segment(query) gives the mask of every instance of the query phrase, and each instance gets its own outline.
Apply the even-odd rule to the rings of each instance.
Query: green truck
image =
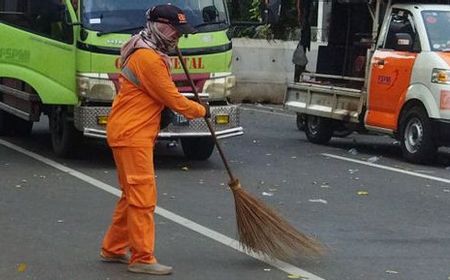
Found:
[[[25,136],[30,134],[34,123],[44,115],[48,116],[53,151],[59,156],[64,157],[72,155],[79,149],[84,137],[106,138],[107,117],[118,88],[120,47],[134,34],[140,31],[145,23],[145,12],[151,6],[169,2],[162,0],[16,0],[0,0],[0,135],[12,135]],[[219,139],[241,135],[243,131],[239,121],[239,107],[228,102],[230,91],[235,84],[235,77],[231,74],[232,44],[228,35],[229,17],[224,0],[177,0],[170,3],[184,9],[189,22],[200,32],[180,38],[179,45],[201,98],[207,99],[211,107],[211,119]],[[188,158],[202,160],[209,158],[214,148],[214,143],[203,119],[188,121],[176,113],[169,126],[159,132],[159,139],[180,140],[184,153]],[[172,77],[180,92],[189,98],[194,96],[176,54],[171,57],[173,66]]]

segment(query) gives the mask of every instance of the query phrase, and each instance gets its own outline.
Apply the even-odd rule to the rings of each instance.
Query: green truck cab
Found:
[[[151,6],[169,2],[162,0],[145,1],[136,0],[0,0],[0,135],[27,135],[31,133],[33,123],[39,121],[42,115],[48,115],[53,151],[60,156],[69,156],[75,152],[84,137],[106,138],[107,117],[118,88],[120,47],[134,34],[141,30],[145,23],[145,12]],[[239,107],[228,103],[227,99],[236,80],[231,72],[232,44],[228,36],[229,18],[224,2],[213,0],[177,0],[171,3],[183,9],[189,21],[200,32],[180,38],[179,45],[201,98],[207,99],[211,107],[211,119],[219,139],[242,135],[244,130],[239,124]],[[215,145],[203,119],[189,121],[176,114],[167,128],[160,130],[159,139],[180,139],[184,153],[188,158],[201,160],[209,158]],[[194,96],[177,57],[173,55],[171,59],[173,64],[172,77],[180,92],[189,98]]]

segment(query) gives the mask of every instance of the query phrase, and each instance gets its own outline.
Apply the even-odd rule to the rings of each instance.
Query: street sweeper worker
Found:
[[[170,62],[167,53],[176,47],[180,35],[196,32],[187,22],[185,15],[181,9],[171,5],[159,5],[147,10],[147,26],[140,33],[132,37],[121,49],[121,61],[120,90],[113,103],[107,126],[107,142],[112,149],[122,193],[113,214],[112,223],[104,236],[100,256],[102,261],[128,263],[129,272],[163,275],[172,273],[172,268],[159,263],[155,257],[155,230],[154,215],[157,199],[157,195],[153,162],[153,149],[160,127],[161,112],[165,106],[183,115],[188,119],[206,117],[207,106],[190,100],[179,93],[171,78],[169,70]]]

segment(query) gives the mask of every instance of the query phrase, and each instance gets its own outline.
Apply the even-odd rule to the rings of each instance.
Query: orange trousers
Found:
[[[113,147],[112,149],[117,169],[119,182],[122,190],[122,195],[116,205],[111,224],[105,235],[102,246],[102,250],[107,254],[111,255],[115,254],[120,255],[126,254],[129,248],[131,255],[130,264],[135,263],[157,263],[154,253],[155,234],[154,215],[157,199],[157,195],[153,162],[153,147]]]

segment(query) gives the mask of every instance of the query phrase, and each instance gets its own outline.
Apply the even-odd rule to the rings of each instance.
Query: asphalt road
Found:
[[[246,189],[276,209],[288,220],[302,231],[316,236],[330,249],[326,255],[319,259],[302,258],[290,264],[260,261],[235,249],[236,234],[233,198],[226,185],[227,177],[217,153],[205,162],[191,162],[184,159],[179,146],[169,148],[164,142],[158,144],[155,161],[159,193],[158,202],[156,255],[161,262],[174,266],[175,273],[164,279],[296,279],[377,280],[381,279],[426,280],[450,280],[450,152],[443,148],[436,164],[429,166],[413,165],[403,161],[398,145],[390,137],[353,135],[342,139],[333,139],[327,147],[308,143],[303,133],[296,129],[294,116],[265,106],[246,106],[242,110],[242,123],[245,129],[245,136],[221,141],[232,168]],[[107,146],[97,143],[89,143],[77,158],[69,160],[55,158],[51,152],[46,125],[45,121],[35,126],[30,139],[0,137],[0,279],[139,279],[158,278],[127,273],[125,265],[101,263],[98,259],[100,243],[107,226],[118,194],[114,164]]]

